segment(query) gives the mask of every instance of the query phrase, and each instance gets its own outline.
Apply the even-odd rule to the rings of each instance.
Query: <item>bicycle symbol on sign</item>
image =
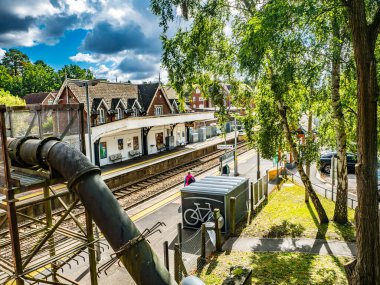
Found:
[[[194,209],[187,209],[184,213],[184,219],[187,224],[193,226],[199,223],[200,222],[204,222],[208,220],[213,216],[213,212],[212,212],[210,203],[204,203],[209,206],[205,207],[200,207],[200,203],[194,203],[194,204],[196,208]],[[203,212],[204,214],[201,213]]]

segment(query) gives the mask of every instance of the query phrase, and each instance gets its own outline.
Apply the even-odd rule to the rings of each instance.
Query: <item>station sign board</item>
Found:
[[[234,146],[232,145],[226,145],[222,144],[224,145],[217,145],[217,149],[220,150],[233,150],[234,148]]]

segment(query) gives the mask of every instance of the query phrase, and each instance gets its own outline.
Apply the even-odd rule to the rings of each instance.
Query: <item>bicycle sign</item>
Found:
[[[208,206],[206,207],[200,207],[200,203],[194,203],[195,207],[195,209],[187,209],[184,213],[184,219],[187,224],[193,226],[201,222],[202,223],[207,221],[211,218],[213,214],[212,212],[210,203],[204,203]]]

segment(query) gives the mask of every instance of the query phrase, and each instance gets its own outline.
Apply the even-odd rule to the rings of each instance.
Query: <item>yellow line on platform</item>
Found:
[[[151,206],[132,216],[131,215],[131,220],[135,222],[136,221],[141,218],[153,212],[164,205],[176,199],[180,196],[180,192],[179,191],[174,194],[159,202]]]

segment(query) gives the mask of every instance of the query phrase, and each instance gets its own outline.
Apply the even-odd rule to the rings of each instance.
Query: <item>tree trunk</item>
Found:
[[[344,116],[340,96],[340,62],[342,45],[341,42],[341,38],[339,26],[336,16],[333,16],[332,23],[332,30],[333,34],[332,45],[333,49],[332,68],[331,76],[332,78],[331,94],[332,104],[332,114],[334,119],[334,123],[333,121],[336,136],[337,150],[337,197],[335,207],[333,220],[341,224],[345,224],[348,220],[347,215],[347,207],[348,185],[347,168],[346,145],[346,137]]]
[[[356,167],[358,206],[356,210],[357,250],[357,261],[352,274],[348,279],[351,284],[380,284],[380,252],[379,229],[378,204],[377,179],[376,173],[377,163],[377,107],[378,87],[376,79],[376,64],[374,54],[374,50],[380,23],[375,21],[375,26],[367,26],[364,1],[352,0],[347,2],[349,6],[348,11],[352,34],[352,38],[357,71],[358,118],[357,123],[358,161]],[[379,20],[380,14],[378,10],[378,14],[373,18]]]
[[[309,142],[311,142],[311,139],[313,135],[312,132],[312,114],[311,110],[309,110],[308,121],[308,130]],[[310,176],[310,167],[311,163],[308,159],[306,162],[306,174],[309,178]],[[307,192],[305,188],[305,202],[309,203],[309,197],[308,190]]]
[[[328,218],[324,209],[319,199],[312,186],[311,182],[309,178],[306,174],[303,168],[302,163],[299,163],[299,155],[295,144],[293,140],[290,128],[287,120],[286,111],[282,101],[278,98],[277,104],[278,110],[280,115],[283,128],[285,132],[286,138],[293,154],[294,160],[295,162],[302,181],[304,184],[305,188],[309,195],[317,212],[319,219],[321,224],[329,222]]]

